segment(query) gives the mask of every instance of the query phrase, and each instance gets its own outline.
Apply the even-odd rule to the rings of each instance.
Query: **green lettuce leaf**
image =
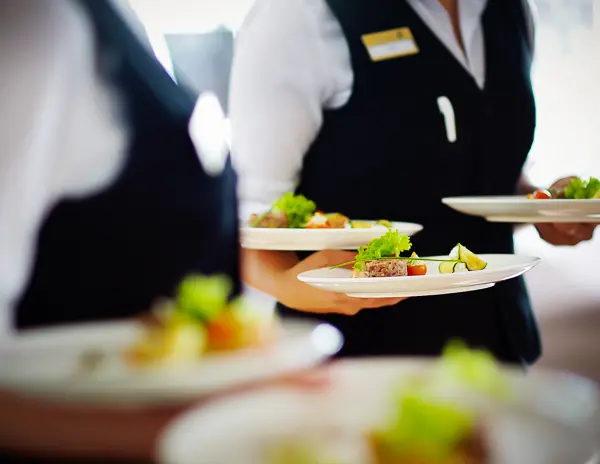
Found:
[[[565,189],[564,194],[566,199],[593,199],[600,191],[600,180],[591,176],[589,179],[585,180],[586,179],[576,178],[572,179],[570,184]]]
[[[289,228],[300,228],[304,227],[316,211],[316,204],[302,195],[295,195],[291,192],[286,193],[272,205],[271,211],[275,213],[284,213],[286,216]]]
[[[410,238],[408,236],[400,234],[397,230],[389,230],[386,234],[379,238],[371,240],[367,246],[360,247],[356,256],[356,262],[353,266],[357,269],[362,270],[365,261],[381,259],[387,257],[397,257],[404,251],[410,250],[411,246]]]
[[[177,311],[184,313],[194,318],[204,321],[210,321],[217,317],[225,311],[227,307],[229,297],[233,287],[229,277],[218,275],[208,277],[201,275],[190,275],[181,282],[177,290],[175,299]]]

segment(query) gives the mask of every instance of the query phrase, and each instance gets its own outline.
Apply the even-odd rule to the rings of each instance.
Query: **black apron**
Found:
[[[239,292],[238,230],[234,173],[229,163],[219,176],[210,176],[203,169],[188,133],[188,125],[196,99],[176,85],[151,53],[143,45],[109,3],[101,0],[87,0],[79,2],[87,12],[96,34],[98,47],[98,72],[114,84],[120,93],[132,139],[126,166],[116,182],[102,193],[82,200],[64,201],[52,211],[41,229],[33,274],[18,306],[15,323],[18,329],[54,324],[130,317],[148,309],[156,297],[171,295],[178,282],[188,273],[221,273],[231,276]]]
[[[422,224],[425,229],[413,238],[414,250],[422,256],[447,254],[458,241],[478,253],[513,253],[513,230],[511,225],[489,223],[482,219],[460,214],[441,204],[442,197],[466,195],[513,195],[533,139],[535,124],[535,107],[530,78],[531,53],[526,22],[521,0],[490,0],[482,18],[485,39],[486,73],[485,89],[481,90],[474,80],[408,4],[400,0],[328,0],[329,5],[340,23],[349,45],[354,75],[353,95],[343,108],[325,112],[323,128],[306,156],[297,191],[312,199],[323,211],[339,211],[353,218],[408,221]],[[450,337],[460,337],[474,345],[488,348],[504,361],[533,363],[540,354],[540,342],[523,279],[514,279],[487,290],[444,296],[412,298],[394,307],[363,311],[356,316],[326,315],[322,318],[339,327],[347,340],[341,355],[437,355]],[[400,28],[410,27],[420,53],[373,63],[361,39],[361,35]],[[454,110],[457,132],[457,142],[449,143],[443,116],[438,107],[438,97],[449,98]],[[285,308],[280,308],[284,315],[301,313]]]

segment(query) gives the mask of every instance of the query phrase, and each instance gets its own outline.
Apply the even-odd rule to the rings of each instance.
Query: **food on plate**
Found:
[[[600,180],[593,177],[586,179],[575,177],[568,182],[546,190],[538,190],[528,195],[528,199],[600,199]]]
[[[359,461],[333,454],[334,448],[299,438],[294,442],[290,440],[280,443],[275,449],[269,464],[306,464],[311,463],[352,464],[359,462],[370,464],[487,464],[492,461],[486,433],[486,418],[480,403],[471,400],[475,398],[485,399],[486,404],[502,402],[511,397],[511,387],[499,365],[488,352],[469,348],[460,341],[452,341],[446,347],[442,356],[430,369],[401,378],[391,393],[387,416],[374,427],[368,427],[361,433],[367,449],[366,457]],[[344,436],[345,441],[356,441],[356,437]],[[343,443],[336,448],[344,449]]]
[[[317,210],[316,204],[302,195],[296,195],[291,192],[286,193],[273,204],[269,210],[261,214],[252,214],[249,219],[249,226],[256,228],[280,228],[303,229],[335,229],[358,228],[371,228],[375,226],[380,226],[388,228],[392,227],[391,221],[381,220],[375,222],[363,221],[352,221],[347,217],[339,213],[326,213]]]
[[[458,398],[479,397],[494,401],[502,401],[510,396],[510,387],[500,367],[490,354],[481,350],[472,350],[459,341],[452,341],[447,345],[441,358],[429,372],[404,380],[398,388],[387,425],[370,433],[369,440],[376,464],[487,464],[490,458],[485,435],[485,423],[475,403],[468,404]]]
[[[360,246],[354,261],[343,263],[332,268],[344,267],[352,265],[354,278],[421,276],[426,275],[428,271],[427,262],[438,262],[438,273],[443,274],[484,270],[488,264],[462,244],[457,244],[446,258],[421,258],[413,251],[410,256],[401,256],[401,253],[409,251],[412,246],[409,237],[394,230],[389,230],[386,234],[369,242],[366,246]]]
[[[267,342],[270,334],[268,328],[260,318],[256,317],[241,298],[229,302],[232,285],[228,278],[221,276],[208,277],[200,275],[192,275],[187,277],[180,283],[174,299],[161,302],[154,310],[151,316],[142,321],[143,333],[140,339],[126,351],[126,360],[133,365],[145,365],[166,362],[184,362],[197,360],[206,353],[220,352],[259,346]]]

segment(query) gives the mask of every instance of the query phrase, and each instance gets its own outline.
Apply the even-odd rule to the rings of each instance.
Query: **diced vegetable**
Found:
[[[552,196],[550,192],[546,190],[538,190],[529,196],[533,199],[552,199]]]
[[[411,255],[411,259],[407,261],[407,272],[408,276],[418,276],[427,274],[427,265],[422,261],[420,261],[418,256],[414,251]]]

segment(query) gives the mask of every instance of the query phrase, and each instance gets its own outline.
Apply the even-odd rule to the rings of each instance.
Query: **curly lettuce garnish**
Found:
[[[451,456],[456,450],[456,446],[474,430],[477,418],[475,413],[448,402],[440,400],[425,393],[415,383],[404,387],[398,394],[391,419],[385,428],[375,432],[374,439],[382,446],[395,455],[434,462]]]
[[[210,277],[199,275],[190,275],[181,282],[177,290],[175,300],[176,310],[191,317],[200,321],[206,322],[214,319],[221,315],[226,309],[228,305],[228,300],[233,287],[230,279],[225,276],[216,275]]]
[[[399,257],[400,253],[408,250],[412,247],[409,237],[401,234],[396,230],[389,230],[386,234],[379,238],[373,239],[365,246],[360,247],[356,256],[354,266],[355,269],[362,270],[364,262],[372,260],[376,260],[386,258]]]
[[[476,394],[499,399],[507,399],[510,394],[510,389],[508,381],[494,357],[489,352],[479,349],[471,349],[463,342],[459,340],[452,340],[446,346],[442,356],[434,370],[432,384],[449,389],[458,388],[467,390]]]
[[[564,189],[564,195],[566,199],[587,199],[598,198],[600,191],[600,180],[591,176],[589,179],[573,178],[568,186]]]
[[[501,368],[490,354],[481,350],[472,350],[460,341],[451,341],[446,347],[441,358],[426,376],[419,376],[403,381],[395,396],[393,412],[387,425],[373,435],[377,443],[395,455],[435,462],[453,455],[458,445],[474,432],[477,425],[478,417],[477,409],[453,400],[452,392],[461,392],[463,396],[480,395],[494,400],[505,398],[510,390]]]
[[[286,193],[272,205],[271,211],[275,213],[282,213],[286,215],[287,219],[288,228],[303,228],[314,214],[316,211],[316,204],[302,195],[295,195],[291,192]]]

